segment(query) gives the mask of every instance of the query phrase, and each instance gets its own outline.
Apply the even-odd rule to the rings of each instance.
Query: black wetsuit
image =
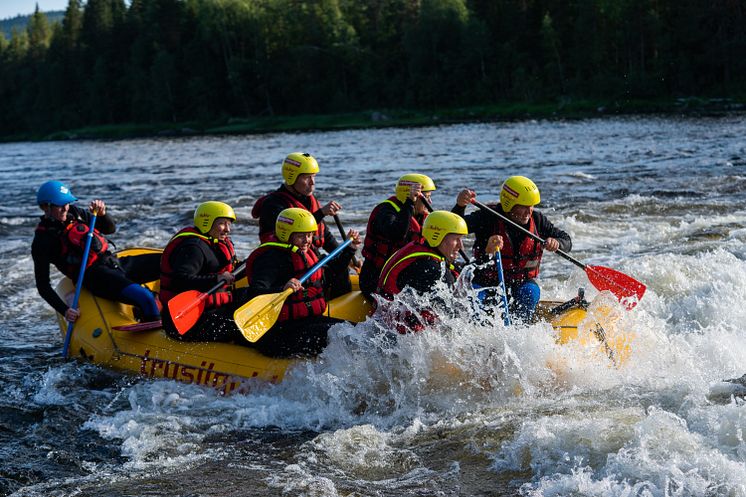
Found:
[[[333,325],[343,321],[322,315],[299,319],[293,319],[277,323],[255,343],[255,347],[264,354],[273,357],[285,357],[297,355],[316,355],[327,345],[327,331]],[[257,257],[250,275],[249,299],[262,294],[281,293],[286,283],[292,278],[296,276],[287,250],[279,248],[268,250]],[[331,275],[347,275],[347,267],[355,252],[350,246],[324,267],[324,288],[332,283],[327,279]]]
[[[500,223],[504,226],[504,234],[509,237],[510,246],[518,250],[529,235],[512,224],[502,220],[487,210],[477,210],[464,216],[465,208],[457,205],[451,211],[462,216],[466,221],[469,232],[475,234],[474,252],[479,255],[475,262],[483,267],[474,270],[473,285],[490,288],[482,292],[484,308],[488,310],[500,307],[501,298],[498,289],[499,283],[499,274],[491,263],[491,257],[484,252],[490,236],[500,233]],[[536,275],[528,275],[524,272],[511,273],[506,271],[504,275],[510,315],[529,322],[533,317],[534,310],[540,294],[539,285],[534,279]],[[538,236],[543,239],[554,238],[559,242],[559,249],[568,253],[572,247],[572,242],[568,233],[555,227],[541,212],[534,210],[532,214],[534,225]],[[500,205],[491,205],[490,207],[507,217]],[[542,257],[543,247],[539,247],[538,256]],[[531,221],[522,227],[528,231]],[[534,273],[538,275],[538,265]]]
[[[477,210],[464,216],[465,208],[457,205],[451,210],[465,219],[469,233],[475,233],[474,249],[483,254],[490,236],[497,232],[496,228],[499,218],[490,212],[482,210]],[[534,221],[539,237],[546,239],[551,237],[557,239],[561,251],[568,252],[572,249],[572,242],[569,234],[553,225],[541,212],[534,210],[533,215]],[[505,222],[505,228],[513,247],[520,247],[523,241],[528,235],[521,230],[509,223]],[[486,286],[492,286],[495,282],[481,282],[479,271],[475,271],[474,283]],[[483,256],[476,261],[479,265],[489,261],[489,256]],[[502,209],[499,205],[491,205],[493,209],[503,214]],[[512,282],[506,281],[509,286]],[[523,227],[528,228],[528,225]]]
[[[122,297],[122,290],[134,283],[139,284],[157,280],[159,275],[158,267],[160,254],[147,254],[119,259],[107,250],[85,271],[83,286],[96,296],[112,300],[119,300],[132,305],[137,304]],[[63,259],[61,238],[67,224],[76,220],[89,226],[92,216],[91,212],[70,204],[66,224],[46,216],[41,217],[40,225],[43,229],[36,231],[31,247],[37,291],[57,312],[65,316],[68,306],[57,294],[50,284],[50,265],[55,265],[62,273],[66,272],[66,263]],[[95,229],[103,235],[113,234],[116,229],[115,223],[109,215],[97,216]],[[159,316],[149,316],[145,319],[157,319]]]
[[[451,288],[456,282],[453,272],[446,269],[444,272],[444,264],[429,257],[419,257],[403,270],[399,274],[397,278],[397,286],[402,289],[408,286],[420,293],[431,293],[437,282],[442,280]]]
[[[263,199],[259,215],[259,221],[260,233],[274,233],[276,221],[280,212],[292,206],[284,196],[270,193]],[[339,268],[336,264],[325,271],[330,277],[330,284],[325,289],[325,293],[328,299],[331,299],[351,291],[351,286],[349,282],[347,266]],[[324,224],[324,215],[320,208],[313,212],[313,201],[311,196],[299,195],[291,191],[283,184],[276,191],[290,195],[311,212],[319,225]],[[339,243],[331,232],[329,227],[325,225],[324,230],[324,237],[321,247],[328,253],[337,248]],[[319,258],[323,258],[323,254],[319,252],[319,247],[314,246],[313,249]],[[330,275],[333,270],[336,274]]]
[[[262,202],[259,220],[260,233],[274,233],[276,220],[281,211],[292,206],[288,204],[288,200],[279,195],[269,194]],[[311,197],[312,196],[300,195],[290,191],[283,183],[277,191],[290,195],[294,198],[313,214],[317,224],[323,223],[324,214],[320,209],[315,212],[311,211],[313,207]],[[324,232],[325,236],[321,247],[328,252],[333,251],[339,244],[327,226]]]
[[[206,292],[218,283],[217,272],[228,263],[222,253],[218,254],[209,244],[197,237],[188,237],[183,239],[170,255],[170,291],[177,294],[190,290]],[[162,317],[164,329],[170,337],[184,341],[213,341],[226,342],[235,341],[240,344],[247,345],[233,319],[233,311],[245,301],[245,290],[235,290],[231,302],[215,307],[205,309],[197,322],[183,335],[179,334],[173,323],[171,313],[164,310]]]
[[[406,238],[411,235],[411,220],[414,215],[414,204],[411,199],[407,198],[398,212],[391,203],[385,202],[376,208],[375,218],[371,219],[366,237],[373,235],[379,239],[401,241],[400,247],[412,240]],[[378,267],[374,260],[366,257],[361,268],[359,280],[360,289],[368,296],[372,295],[376,289],[381,270],[386,261]],[[415,220],[421,225],[424,219],[418,216]],[[389,255],[393,255],[394,249]]]

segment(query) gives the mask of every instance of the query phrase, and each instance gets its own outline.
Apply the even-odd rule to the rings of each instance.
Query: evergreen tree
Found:
[[[566,90],[563,64],[560,53],[561,42],[557,33],[554,28],[552,19],[550,14],[546,13],[542,21],[541,33],[544,50],[544,57],[547,62],[546,67],[545,81],[549,82],[550,88],[554,88],[554,93],[564,94]]]
[[[34,14],[30,18],[27,28],[29,48],[29,54],[33,59],[38,60],[43,58],[49,45],[51,37],[51,30],[46,15],[41,12],[37,4]]]
[[[64,49],[68,51],[72,51],[76,49],[80,35],[82,24],[82,13],[80,4],[80,0],[68,0],[68,5],[65,12],[62,23],[63,32],[62,35],[62,40],[64,45]]]
[[[409,91],[414,104],[430,106],[454,103],[453,96],[460,93],[460,86],[464,81],[465,73],[462,66],[464,40],[469,19],[468,11],[463,0],[422,0],[417,22],[406,32],[405,45],[409,59],[410,82]]]
[[[0,133],[49,130],[107,123],[226,119],[232,117],[310,113],[392,107],[423,108],[516,101],[535,101],[591,97],[609,99],[657,98],[684,95],[741,95],[746,84],[746,6],[743,0],[427,0],[127,0],[69,0],[62,23],[51,24],[37,6],[25,29],[12,31],[9,40],[0,37]]]

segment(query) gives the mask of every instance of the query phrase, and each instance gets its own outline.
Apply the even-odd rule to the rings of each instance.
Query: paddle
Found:
[[[501,287],[502,293],[502,299],[504,310],[504,322],[505,326],[510,326],[511,322],[509,314],[507,295],[506,287],[504,279],[502,260],[500,251],[498,250],[495,254],[496,263],[499,273]]]
[[[627,310],[633,309],[646,291],[646,286],[628,275],[607,267],[587,265],[570,256],[561,250],[556,250],[557,254],[581,268],[585,271],[591,284],[600,291],[608,290],[617,297],[620,302]],[[529,231],[500,213],[478,201],[474,200],[471,202],[478,207],[491,213],[519,229],[538,242],[545,244],[545,240]],[[630,297],[637,297],[631,301]]]
[[[433,209],[432,205],[427,199],[424,195],[420,194],[420,198],[425,206],[426,206],[427,210],[432,213],[434,209]],[[471,262],[469,258],[466,254],[463,249],[459,249],[459,253],[464,260],[467,264]]]
[[[134,332],[155,330],[162,328],[162,322],[163,321],[159,320],[154,321],[137,323],[126,325],[113,326],[112,328],[113,330]]]
[[[266,294],[257,296],[242,306],[234,312],[234,320],[248,342],[256,342],[273,326],[277,319],[284,303],[288,296],[295,292],[291,287],[280,293]],[[301,284],[335,257],[353,241],[348,239],[331,252],[323,259],[310,268],[299,280]]]
[[[336,213],[333,217],[335,222],[337,226],[343,241],[347,241],[347,236],[345,232],[344,228],[338,215]],[[355,271],[358,273],[360,272],[360,267],[357,259],[354,255],[352,258],[352,263]]]
[[[174,324],[180,335],[184,334],[195,325],[203,313],[206,306],[205,300],[213,293],[226,285],[226,281],[222,281],[205,292],[201,292],[197,290],[190,290],[180,293],[168,301],[168,308]],[[237,276],[245,267],[245,262],[237,267],[231,274]]]
[[[73,301],[71,307],[73,309],[77,309],[88,259],[97,217],[97,210],[94,208],[88,231],[79,273],[76,285],[76,288]],[[63,358],[67,358],[70,343],[74,326],[74,322],[69,322],[64,342],[62,354]]]

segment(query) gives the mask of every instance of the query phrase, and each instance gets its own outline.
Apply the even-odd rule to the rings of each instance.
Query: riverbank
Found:
[[[99,139],[112,140],[142,137],[159,137],[240,134],[259,134],[275,132],[293,132],[395,127],[413,127],[475,122],[509,121],[535,119],[578,119],[619,115],[649,114],[716,115],[746,110],[746,98],[709,98],[689,97],[670,100],[598,101],[568,99],[555,103],[534,104],[518,103],[506,103],[494,105],[425,110],[376,110],[334,114],[254,117],[250,118],[235,118],[206,122],[156,123],[128,123],[87,127],[46,133],[23,133],[0,137],[0,142],[76,140]]]

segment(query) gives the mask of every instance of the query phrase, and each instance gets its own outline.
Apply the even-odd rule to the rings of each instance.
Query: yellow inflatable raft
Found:
[[[281,381],[288,367],[299,359],[277,359],[266,357],[250,347],[236,344],[204,342],[181,342],[169,338],[162,329],[138,325],[131,306],[96,297],[84,289],[79,299],[81,314],[73,329],[69,350],[70,357],[122,371],[131,372],[150,378],[168,378],[186,383],[210,386],[226,394],[236,391],[244,391],[249,387],[246,380],[254,378],[272,382]],[[608,337],[602,325],[595,320],[588,322],[585,301],[581,298],[558,306],[559,302],[541,302],[539,315],[550,322],[557,331],[557,339],[561,344],[573,341],[596,346],[616,365],[621,364],[629,354],[628,341],[623,337]],[[352,276],[353,291],[328,303],[327,315],[353,322],[363,322],[372,308],[359,291],[356,276]],[[64,277],[55,289],[63,299],[71,304],[75,291],[74,282]],[[121,257],[161,251],[155,249],[138,248],[125,250],[116,254]],[[57,315],[63,339],[67,330],[67,323],[62,316]],[[158,281],[147,285],[154,291],[158,290]]]

